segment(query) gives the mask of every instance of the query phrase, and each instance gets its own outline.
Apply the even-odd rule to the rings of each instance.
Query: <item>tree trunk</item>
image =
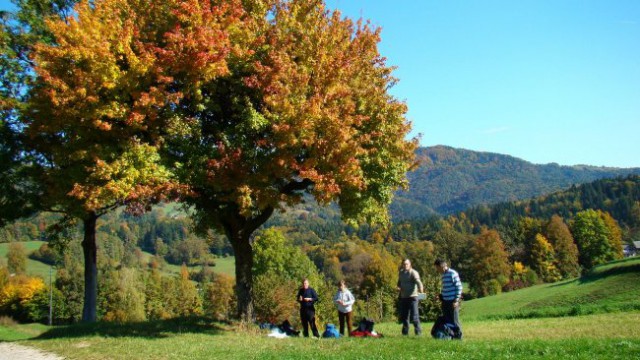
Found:
[[[232,243],[234,249],[235,257],[236,290],[237,302],[237,313],[239,320],[246,322],[252,322],[254,317],[253,310],[253,299],[252,294],[253,280],[252,276],[253,258],[253,251],[249,236],[245,236],[240,232],[235,234]]]
[[[237,306],[237,315],[240,320],[246,322],[253,322],[254,318],[253,298],[252,295],[253,283],[252,272],[254,257],[251,239],[253,232],[266,222],[273,213],[274,209],[269,206],[257,215],[248,219],[238,213],[237,210],[227,213],[223,222],[223,226],[228,238],[234,248],[235,262]]]
[[[82,244],[84,255],[84,282],[85,286],[82,322],[95,322],[97,319],[96,305],[97,301],[97,256],[96,233],[96,224],[98,216],[92,214],[83,220],[84,232],[84,237]]]

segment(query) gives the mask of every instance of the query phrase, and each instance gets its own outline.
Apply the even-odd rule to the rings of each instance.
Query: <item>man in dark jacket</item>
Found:
[[[309,336],[308,328],[310,324],[313,334],[313,336],[319,338],[319,333],[316,324],[314,303],[318,301],[318,297],[316,291],[310,287],[308,279],[304,279],[302,285],[297,294],[297,300],[300,304],[300,315],[303,328],[303,334],[305,338]]]

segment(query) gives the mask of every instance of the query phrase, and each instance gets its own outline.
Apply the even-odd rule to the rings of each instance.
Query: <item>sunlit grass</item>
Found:
[[[129,325],[101,324],[76,326],[72,329],[59,328],[41,338],[19,342],[25,345],[37,347],[73,359],[452,359],[520,359],[524,358],[553,359],[573,358],[578,359],[632,359],[640,357],[640,312],[631,312],[559,318],[473,321],[463,323],[465,334],[464,341],[444,341],[432,339],[428,334],[431,324],[423,324],[425,336],[401,336],[399,323],[376,324],[374,328],[385,336],[380,339],[363,338],[315,339],[296,338],[276,339],[267,337],[267,333],[256,329],[246,330],[227,325],[209,323],[203,320],[182,323],[178,321]]]
[[[539,285],[507,293],[464,302],[461,315],[468,320],[510,318],[530,318],[568,316],[621,311],[640,310],[640,258],[633,258],[617,261],[595,269],[593,272],[582,278],[555,283]]]

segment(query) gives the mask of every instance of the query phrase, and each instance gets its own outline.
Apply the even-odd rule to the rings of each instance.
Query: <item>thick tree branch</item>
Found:
[[[282,195],[283,194],[287,194],[288,195],[293,193],[296,191],[300,191],[305,190],[310,187],[314,185],[314,184],[311,180],[307,179],[303,179],[302,181],[294,181],[290,182],[284,186],[281,190]]]

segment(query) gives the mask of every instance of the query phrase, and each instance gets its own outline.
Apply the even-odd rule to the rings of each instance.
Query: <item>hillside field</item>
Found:
[[[50,266],[40,261],[34,260],[27,258],[27,262],[26,273],[31,276],[38,276],[48,281],[49,278]],[[41,245],[45,243],[44,241],[28,241],[26,242],[21,242],[25,247],[28,256],[32,252],[40,248]],[[9,243],[0,243],[0,264],[6,264],[7,259],[6,259]],[[55,269],[52,274],[55,278]]]
[[[45,279],[48,284],[50,266],[42,262],[27,258],[27,269],[26,273],[31,276],[38,276]],[[235,261],[234,257],[215,258],[215,265],[213,269],[214,272],[226,274],[231,276],[235,276]],[[36,250],[46,242],[40,241],[29,241],[27,242],[22,242],[27,251],[27,255]],[[181,266],[177,265],[167,264],[163,269],[166,275],[179,274]],[[8,249],[8,243],[0,243],[0,264],[6,264],[6,256]],[[143,252],[144,255],[147,259],[152,257],[151,253]],[[201,266],[193,266],[188,268],[191,270],[199,269]],[[52,275],[55,279],[55,268]]]
[[[596,267],[589,274],[577,279],[548,284],[539,285],[511,292],[465,302],[461,311],[461,316],[468,320],[555,317],[613,312],[640,311],[640,257],[634,257],[620,260]]]

